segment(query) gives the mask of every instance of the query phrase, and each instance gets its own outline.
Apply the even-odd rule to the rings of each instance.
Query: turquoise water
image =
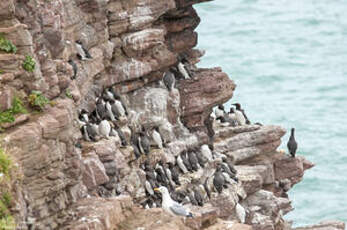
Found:
[[[199,34],[199,47],[207,52],[199,66],[204,67],[221,66],[237,84],[233,100],[241,102],[252,122],[258,121],[267,124],[277,124],[289,129],[295,126],[299,146],[298,153],[316,164],[314,168],[306,172],[303,182],[295,186],[289,193],[295,210],[285,217],[289,220],[294,220],[295,225],[306,225],[329,219],[337,219],[347,222],[347,121],[347,1],[337,0],[260,0],[218,0],[201,4],[196,7],[202,21],[197,30]],[[282,149],[287,147],[288,133],[283,139]]]

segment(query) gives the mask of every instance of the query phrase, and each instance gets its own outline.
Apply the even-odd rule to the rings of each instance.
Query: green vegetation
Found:
[[[16,224],[14,219],[11,214],[10,208],[12,207],[14,202],[11,193],[12,187],[12,183],[11,183],[15,178],[14,179],[15,176],[13,164],[11,160],[7,154],[5,153],[4,149],[0,147],[0,230],[1,230],[15,229]]]
[[[8,157],[5,153],[3,149],[1,147],[0,149],[0,174],[1,172],[2,176],[9,177],[10,168],[12,164],[11,160]]]
[[[69,99],[73,99],[72,95],[69,89],[66,89],[65,93],[66,95]]]
[[[29,105],[33,108],[38,110],[42,111],[47,104],[51,103],[49,99],[44,96],[40,91],[32,91],[28,98]]]
[[[3,123],[10,123],[15,121],[15,119],[14,115],[19,114],[23,114],[27,113],[27,110],[24,108],[23,103],[21,99],[17,97],[14,97],[13,101],[12,106],[11,108],[0,113],[0,124]]]
[[[23,65],[23,67],[26,71],[31,72],[33,72],[35,68],[36,62],[35,64],[35,60],[31,57],[32,56],[26,55]]]
[[[17,49],[15,45],[10,41],[5,38],[3,34],[0,34],[0,50],[1,50],[7,53],[16,53]]]

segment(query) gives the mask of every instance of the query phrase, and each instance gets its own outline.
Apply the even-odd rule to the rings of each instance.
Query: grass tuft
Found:
[[[33,72],[35,68],[36,62],[35,64],[35,60],[30,56],[28,55],[27,54],[23,63],[23,67],[26,71],[31,72]]]
[[[17,49],[17,48],[11,41],[7,40],[4,36],[4,34],[0,34],[0,50],[1,50],[7,53],[16,53]]]

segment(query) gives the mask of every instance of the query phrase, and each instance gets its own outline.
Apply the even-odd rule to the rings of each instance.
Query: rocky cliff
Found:
[[[7,0],[0,2],[0,29],[3,47],[0,52],[0,111],[4,119],[0,121],[2,132],[1,145],[22,174],[21,179],[14,183],[12,190],[14,201],[10,208],[19,229],[225,229],[293,229],[283,218],[292,208],[286,192],[302,179],[305,170],[314,165],[301,157],[292,158],[277,149],[286,130],[278,126],[247,125],[236,127],[223,127],[217,122],[208,121],[213,107],[231,99],[236,86],[220,68],[198,69],[195,65],[204,54],[195,48],[198,36],[195,30],[201,20],[192,6],[202,0]],[[159,208],[144,209],[140,204],[146,200],[145,173],[141,166],[147,159],[153,167],[158,161],[175,163],[177,156],[186,149],[199,148],[204,144],[211,144],[217,154],[223,154],[235,164],[239,181],[228,186],[220,193],[213,193],[210,198],[204,197],[205,203],[203,207],[188,204],[195,217],[190,219],[169,216]],[[116,135],[109,138],[100,138],[95,143],[83,140],[78,121],[80,110],[94,111],[95,101],[105,88],[112,88],[120,94],[129,111],[128,115],[118,123],[129,142],[133,132],[139,131],[140,127],[158,127],[165,144],[163,149],[152,148],[150,154],[136,159],[131,145],[122,147],[120,138]],[[176,66],[182,57],[186,58],[191,75],[191,79],[177,79],[176,87],[170,91],[162,84],[162,75],[170,68]],[[193,184],[201,184],[214,173],[217,160],[213,160],[195,172],[180,174],[181,189]],[[344,223],[333,222],[298,229],[344,229]],[[77,57],[76,41],[80,42],[92,57],[82,61]],[[243,224],[234,209],[238,203],[245,209],[246,217]],[[14,112],[18,104],[23,105],[28,112]]]

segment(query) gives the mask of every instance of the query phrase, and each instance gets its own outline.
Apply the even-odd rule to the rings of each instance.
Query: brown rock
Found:
[[[186,80],[182,81],[179,85],[179,89],[181,96],[181,107],[183,114],[183,118],[187,127],[192,128],[198,128],[204,127],[204,121],[209,114],[212,108],[217,105],[225,102],[232,97],[235,86],[232,80],[230,80],[226,74],[222,72],[219,68],[209,70],[205,69],[201,69],[194,74],[194,79],[190,80]]]
[[[104,166],[100,161],[96,155],[95,153],[90,153],[89,156],[83,159],[84,168],[83,175],[83,180],[82,178],[84,185],[89,189],[87,190],[92,190],[96,188],[96,186],[106,183],[109,179],[107,175],[106,174]]]
[[[275,175],[276,180],[280,180],[288,178],[290,181],[291,179],[292,185],[293,185],[299,182],[302,178],[304,173],[303,164],[302,158],[293,158],[287,155],[280,155],[274,163],[274,167]]]
[[[8,109],[12,107],[13,97],[14,99],[14,94],[13,90],[12,90],[8,88],[0,88],[0,112],[1,112]]]

